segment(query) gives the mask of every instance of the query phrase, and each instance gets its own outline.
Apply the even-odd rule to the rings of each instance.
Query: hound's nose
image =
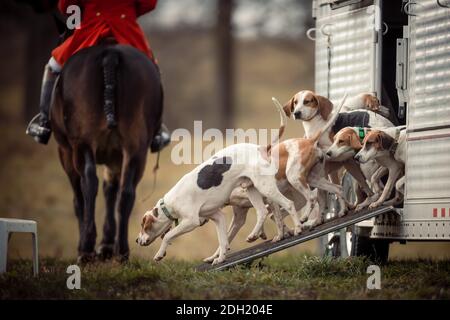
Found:
[[[326,154],[329,158],[330,157],[332,156],[332,152],[331,151],[327,151]]]
[[[136,243],[139,243],[139,238],[136,238]]]
[[[301,111],[298,111],[294,112],[294,118],[297,119],[301,119]]]

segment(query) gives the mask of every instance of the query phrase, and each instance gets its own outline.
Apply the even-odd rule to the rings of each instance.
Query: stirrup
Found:
[[[169,130],[163,125],[162,125],[160,130],[155,136],[151,144],[150,149],[152,153],[155,153],[160,151],[165,147],[170,144],[171,140],[171,138]]]
[[[36,116],[32,118],[28,125],[25,133],[30,136],[33,137],[36,142],[46,145],[48,142],[51,136],[51,129],[45,127],[38,124],[37,122],[40,117],[40,114],[37,114]]]

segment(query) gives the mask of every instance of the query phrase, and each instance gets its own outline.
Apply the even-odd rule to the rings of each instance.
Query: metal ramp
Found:
[[[198,271],[207,271],[211,270],[220,271],[241,264],[247,263],[259,258],[265,257],[269,255],[299,244],[319,237],[377,216],[384,213],[395,212],[394,208],[390,206],[388,207],[382,207],[370,210],[365,210],[355,213],[350,212],[350,213],[341,218],[334,218],[310,230],[304,231],[300,235],[287,238],[275,243],[273,243],[269,240],[249,248],[239,251],[233,253],[228,256],[225,262],[214,266],[208,263],[201,264],[195,269]]]

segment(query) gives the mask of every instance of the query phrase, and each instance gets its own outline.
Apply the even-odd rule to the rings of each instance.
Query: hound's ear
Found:
[[[290,117],[294,109],[295,96],[294,95],[283,107],[283,109],[287,117]]]
[[[350,137],[350,144],[351,148],[355,149],[356,150],[361,150],[363,146],[362,145],[359,138],[356,134],[357,133],[352,133]]]
[[[151,229],[152,225],[156,220],[152,214],[147,214],[147,213],[143,216],[142,227],[145,230]]]
[[[333,105],[330,100],[322,96],[316,95],[315,94],[314,98],[317,99],[318,109],[319,107],[319,112],[324,121],[328,120],[329,117],[333,110]]]
[[[378,141],[380,146],[384,149],[382,150],[389,150],[395,142],[393,138],[383,132],[381,132],[378,136],[379,141]]]

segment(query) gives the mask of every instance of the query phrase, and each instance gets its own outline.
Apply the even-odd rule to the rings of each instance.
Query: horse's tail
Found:
[[[117,79],[116,73],[119,62],[119,52],[111,48],[106,48],[102,61],[103,74],[104,86],[104,111],[106,118],[108,128],[114,128],[117,124],[115,116],[116,85]]]

